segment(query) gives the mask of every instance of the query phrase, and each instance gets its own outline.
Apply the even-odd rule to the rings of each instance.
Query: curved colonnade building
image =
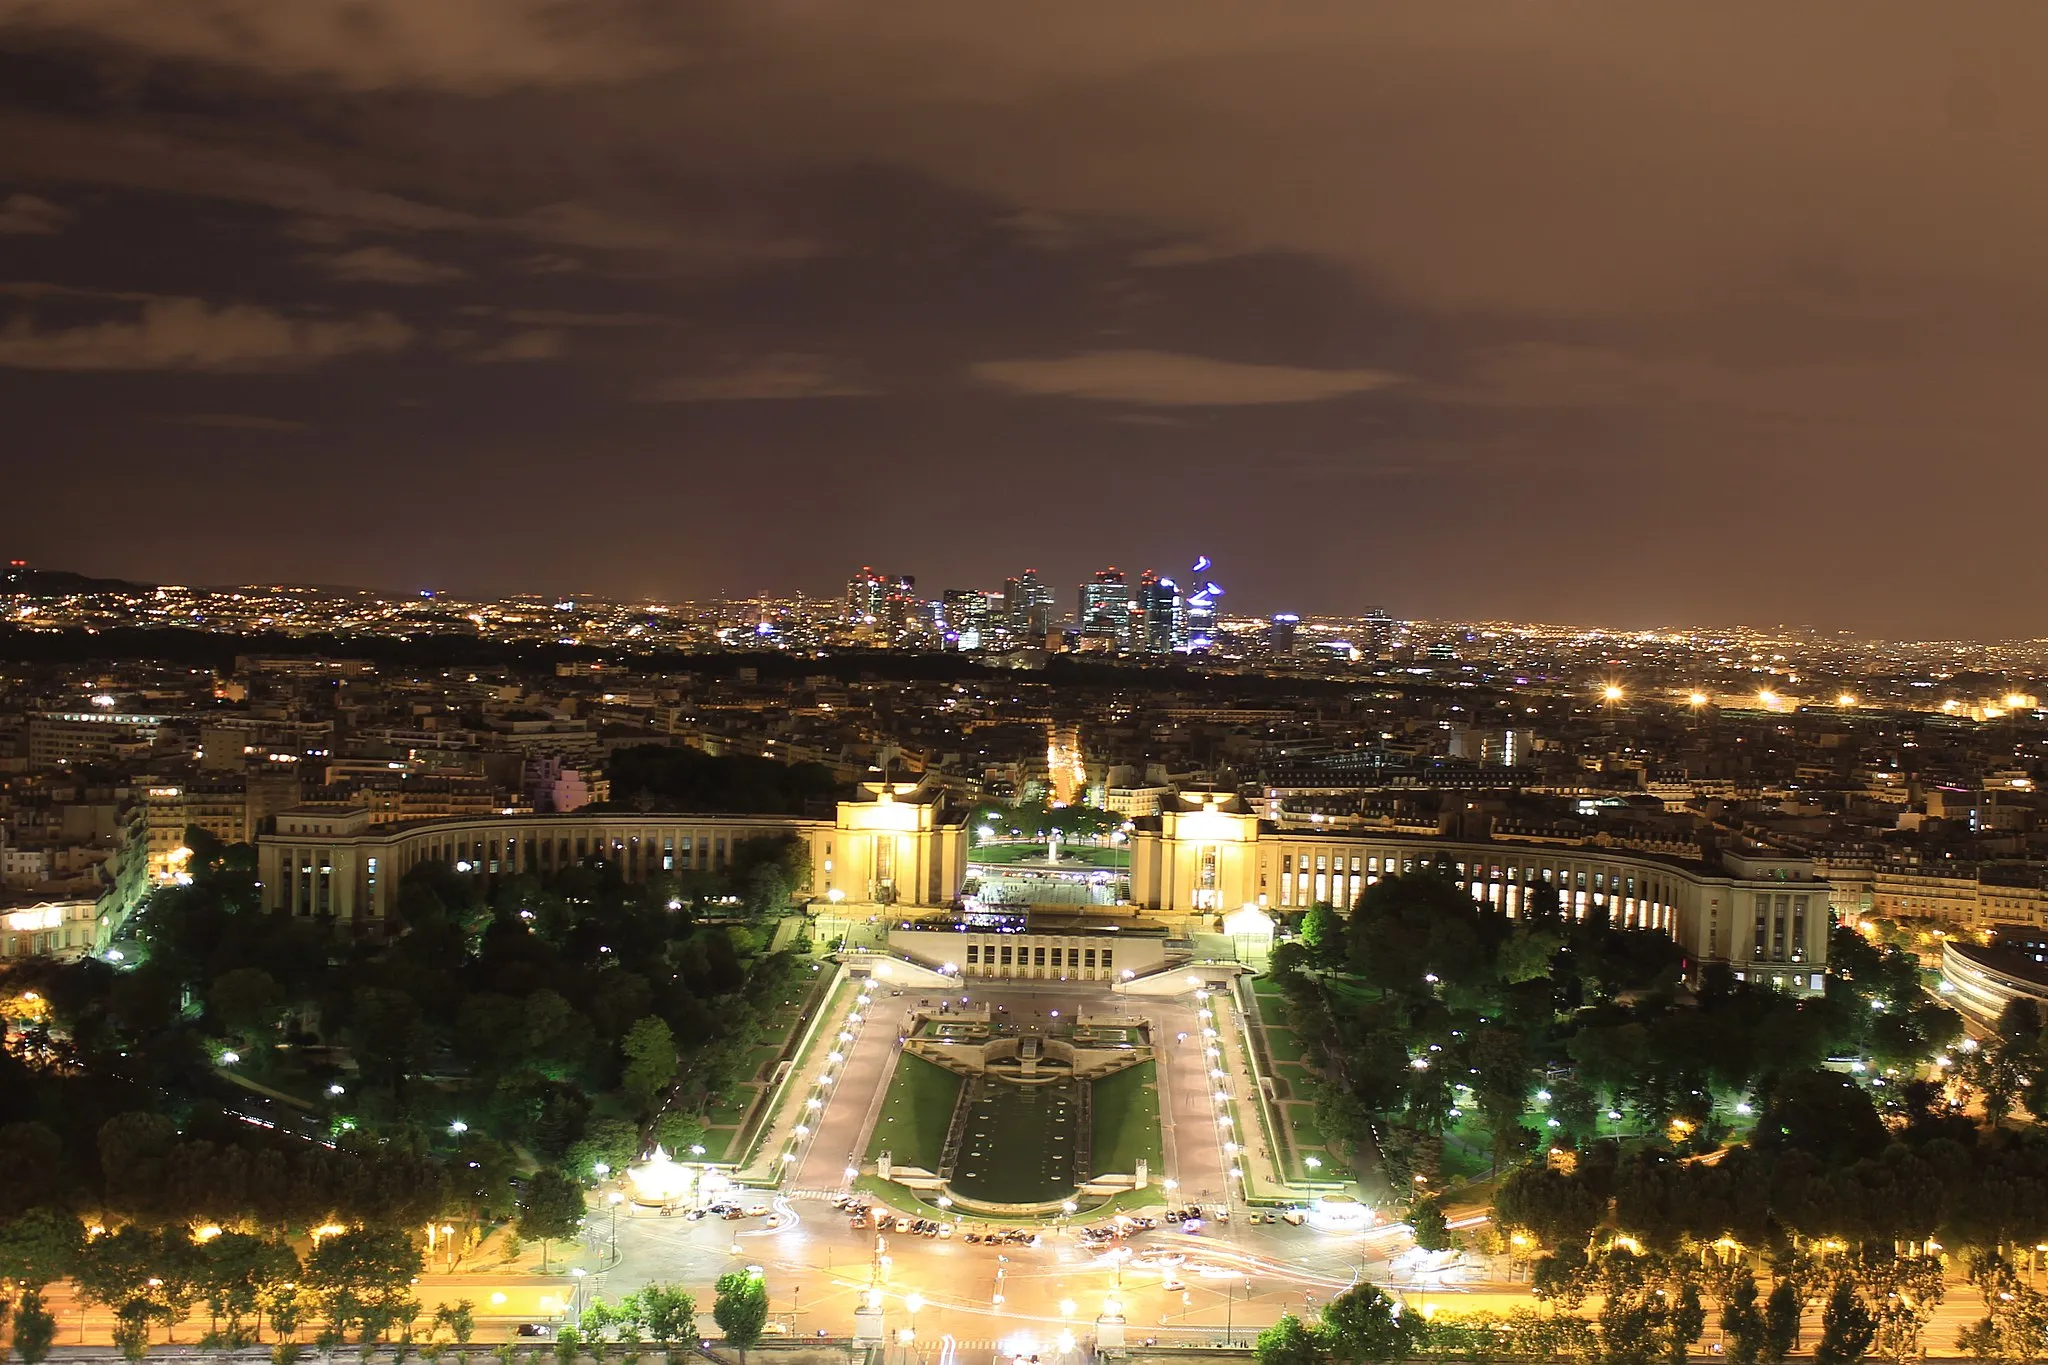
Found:
[[[1450,873],[1480,901],[1519,917],[1538,884],[1556,888],[1563,911],[1575,919],[1602,908],[1616,925],[1661,928],[1686,949],[1688,970],[1722,960],[1741,977],[1788,991],[1819,991],[1826,965],[1829,890],[1807,858],[1773,852],[1724,854],[1718,867],[1657,854],[1478,840],[1280,830],[1215,803],[1140,819],[1132,838],[1132,906],[1011,918],[1000,939],[957,916],[953,931],[976,936],[975,963],[965,963],[967,941],[940,955],[936,921],[959,905],[968,859],[967,827],[943,808],[943,793],[911,784],[867,784],[858,800],[839,802],[834,818],[606,813],[459,818],[370,827],[363,812],[286,811],[257,843],[266,908],[331,919],[356,935],[382,935],[398,881],[415,865],[436,860],[464,866],[487,883],[522,873],[546,874],[596,858],[615,863],[632,882],[667,873],[722,870],[738,841],[763,835],[794,834],[809,851],[812,896],[857,904],[891,904],[918,924],[898,945],[921,956],[942,956],[973,975],[1105,980],[1154,969],[1164,960],[1158,926],[1192,929],[1247,906],[1283,913],[1325,901],[1346,907],[1381,877],[1431,865]],[[1125,953],[1098,956],[1104,934],[1126,942]]]

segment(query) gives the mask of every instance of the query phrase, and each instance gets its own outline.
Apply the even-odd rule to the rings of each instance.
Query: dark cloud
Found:
[[[1093,352],[1056,358],[983,361],[971,366],[974,376],[989,383],[1025,394],[1064,396],[1145,406],[1224,406],[1306,403],[1384,388],[1400,382],[1400,376],[1372,369],[1323,370],[1300,367],[1238,363],[1197,356],[1134,350]]]
[[[53,235],[61,231],[73,218],[72,214],[58,205],[32,194],[15,193],[0,201],[0,235]]]
[[[870,396],[876,390],[844,376],[820,356],[784,352],[709,373],[672,376],[650,384],[640,394],[646,401],[662,403],[758,402]]]
[[[457,267],[432,262],[410,253],[386,246],[365,246],[331,255],[311,257],[310,261],[337,279],[403,285],[419,285],[440,283],[466,278],[469,273]]]
[[[411,344],[413,329],[388,313],[374,312],[347,318],[293,318],[263,307],[243,304],[211,305],[200,299],[166,298],[145,303],[137,315],[70,327],[40,328],[28,314],[19,314],[0,327],[0,367],[69,371],[128,371],[151,370],[236,371],[301,368],[354,354],[397,351]]]
[[[452,559],[486,586],[608,582],[646,592],[822,586],[896,542],[831,502],[870,496],[847,470],[890,467],[892,528],[915,527],[922,581],[987,582],[1026,561],[1075,577],[1104,560],[1180,562],[1191,538],[1230,553],[1240,603],[1664,621],[1690,614],[1959,630],[2033,629],[2028,603],[2048,587],[2027,517],[2048,425],[2048,184],[2034,171],[2048,98],[2025,58],[2048,38],[2048,9],[2000,0],[1953,12],[1898,0],[1657,8],[1609,0],[1422,6],[1385,0],[1137,0],[1117,6],[1050,0],[1018,16],[956,1],[314,0],[0,0],[0,222],[10,263],[0,368],[74,371],[44,384],[0,372],[11,423],[40,449],[152,461],[233,459],[232,427],[129,421],[122,446],[82,412],[263,413],[308,425],[294,443],[362,476],[486,489],[479,516],[526,517],[518,492],[569,458],[660,490],[617,515],[690,522],[689,547],[642,563],[569,540],[546,562],[482,547]],[[429,499],[380,503],[390,541],[220,542],[251,577],[371,578],[432,530]],[[812,491],[772,555],[702,509],[782,495],[796,477]],[[1925,559],[1962,543],[2003,592],[1958,598],[1930,588]],[[1016,492],[1018,469],[1049,497],[1084,486],[1117,516],[1049,518]],[[154,516],[129,547],[181,578],[193,538]],[[292,506],[313,476],[270,470],[236,496]],[[1352,519],[1326,536],[1300,533],[1308,497]],[[1827,556],[1872,526],[1890,527],[1884,553]],[[1678,545],[1699,547],[1694,571],[1643,573]],[[1274,508],[1230,492],[1255,467]]]

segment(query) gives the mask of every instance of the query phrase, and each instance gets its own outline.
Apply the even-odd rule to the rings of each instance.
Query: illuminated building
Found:
[[[0,960],[39,955],[67,959],[79,957],[93,947],[97,933],[98,904],[92,899],[68,899],[0,909]]]
[[[972,589],[947,589],[943,592],[940,607],[940,629],[961,650],[976,650],[988,639],[991,622],[991,603],[989,593]]]
[[[1156,576],[1148,569],[1138,584],[1133,617],[1135,651],[1150,654],[1165,654],[1185,649],[1188,637],[1185,603],[1174,579]]]
[[[1232,799],[1211,796],[1194,808],[1170,809],[1140,824],[1132,840],[1131,897],[1141,908],[1169,915],[1223,914],[1245,907],[1292,909],[1323,903],[1350,904],[1379,878],[1431,866],[1446,871],[1477,900],[1515,918],[1525,914],[1539,885],[1556,892],[1561,912],[1575,920],[1602,913],[1617,927],[1657,928],[1669,934],[1686,950],[1690,963],[1725,962],[1741,978],[1800,993],[1820,991],[1827,956],[1828,886],[1815,878],[1811,860],[1777,853],[1724,853],[1717,866],[1656,855],[1449,840],[1424,836],[1308,832],[1262,828],[1258,816],[1228,809]]]
[[[1051,588],[1040,580],[1036,569],[1027,568],[1020,576],[1005,580],[1004,603],[1006,622],[1012,631],[1033,637],[1042,637],[1048,632],[1053,618],[1054,600]]]
[[[1374,608],[1365,615],[1367,642],[1367,652],[1370,657],[1383,658],[1391,656],[1393,645],[1394,623],[1382,609]]]
[[[1207,555],[1197,557],[1190,571],[1190,586],[1185,599],[1184,622],[1185,642],[1175,647],[1197,652],[1211,648],[1215,641],[1217,608],[1226,591],[1216,583],[1203,577],[1213,563]]]
[[[2039,1008],[2048,1008],[2048,969],[2023,952],[2004,946],[1982,947],[1961,943],[1952,938],[1943,940],[1940,970],[1942,999],[1982,1026],[1995,1026],[2006,1005],[2018,1000],[2029,1000]]]
[[[1096,572],[1089,583],[1080,585],[1078,621],[1083,638],[1108,639],[1120,644],[1127,629],[1131,609],[1130,592],[1122,570],[1111,567]]]
[[[1273,616],[1270,621],[1267,641],[1269,654],[1275,658],[1291,657],[1295,652],[1296,632],[1299,621],[1298,614],[1282,613]]]
[[[770,816],[589,813],[459,818],[376,828],[365,810],[330,812],[301,808],[278,816],[275,831],[257,836],[258,865],[266,908],[305,918],[330,918],[348,933],[381,937],[401,878],[421,862],[442,862],[476,878],[486,890],[522,872],[540,876],[599,862],[614,866],[630,883],[667,873],[723,870],[737,842],[765,835],[794,834],[810,854],[812,894],[834,900],[940,907],[958,898],[965,872],[966,826],[942,820],[941,791],[909,783],[867,783],[861,800],[840,802],[833,820]]]
[[[879,622],[884,619],[890,580],[869,567],[864,567],[849,580],[846,596],[846,615],[851,622]]]

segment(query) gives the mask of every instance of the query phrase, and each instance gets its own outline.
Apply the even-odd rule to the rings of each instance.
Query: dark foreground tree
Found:
[[[762,1277],[748,1270],[722,1274],[715,1284],[714,1320],[720,1328],[728,1345],[740,1352],[743,1360],[747,1350],[758,1343],[765,1328],[768,1314],[767,1290]]]

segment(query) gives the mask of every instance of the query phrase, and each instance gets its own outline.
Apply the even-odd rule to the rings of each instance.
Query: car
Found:
[[[869,1221],[865,1216],[857,1214],[850,1220],[852,1230],[863,1230],[870,1226]]]
[[[701,1209],[690,1209],[685,1216],[687,1220],[693,1222],[702,1220],[705,1216],[705,1210]]]
[[[1291,1226],[1301,1226],[1305,1221],[1305,1214],[1301,1209],[1291,1208],[1284,1211],[1280,1216],[1280,1220]]]
[[[947,1224],[941,1224],[938,1230],[938,1237],[943,1240],[950,1240],[953,1234],[953,1229],[951,1225]]]
[[[978,1244],[983,1240],[981,1234],[973,1231],[968,1231],[964,1236],[964,1240],[970,1244]]]
[[[765,1217],[770,1215],[771,1211],[770,1206],[763,1204],[757,1204],[746,1207],[745,1212],[746,1217]]]
[[[551,1330],[547,1324],[528,1322],[518,1324],[514,1330],[516,1336],[524,1338],[548,1338],[551,1334]]]
[[[743,1219],[746,1215],[742,1210],[735,1206],[729,1208],[721,1215],[724,1220],[729,1221],[733,1221]]]

